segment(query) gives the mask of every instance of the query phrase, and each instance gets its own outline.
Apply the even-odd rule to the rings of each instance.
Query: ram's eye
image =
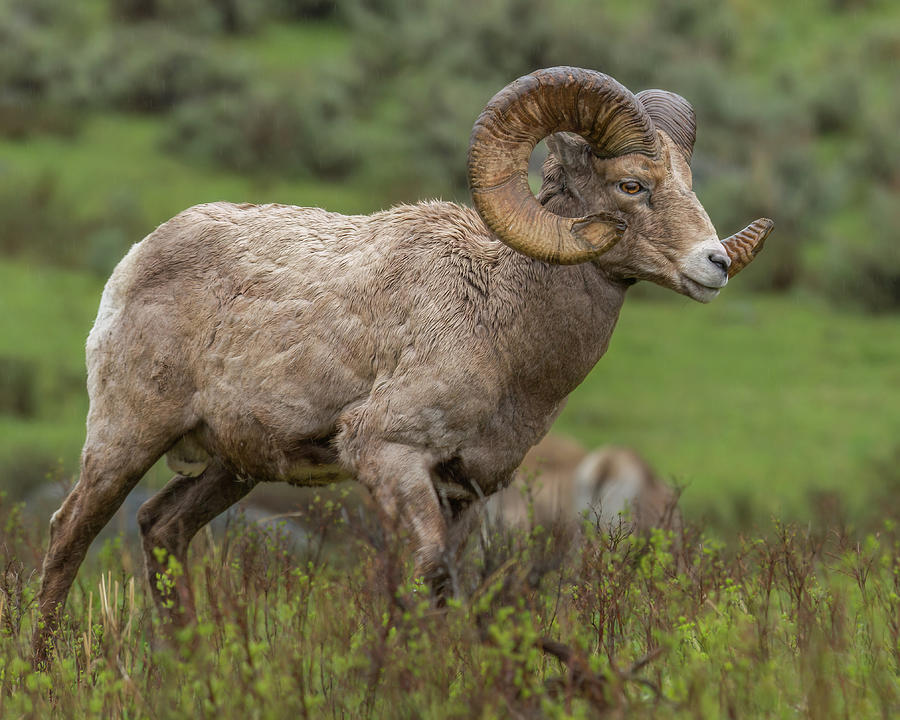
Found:
[[[633,195],[638,193],[643,190],[643,186],[639,182],[635,181],[624,181],[619,184],[620,191],[621,190],[627,194]]]

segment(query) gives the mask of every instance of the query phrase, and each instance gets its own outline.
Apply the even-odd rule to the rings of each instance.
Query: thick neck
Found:
[[[559,402],[581,383],[607,349],[625,297],[627,284],[610,278],[604,270],[594,263],[566,266],[551,265],[522,257],[520,261],[528,266],[528,282],[523,289],[524,312],[521,318],[523,326],[519,335],[527,351],[521,353],[516,372],[521,381],[533,389],[533,394],[545,396],[548,402]]]

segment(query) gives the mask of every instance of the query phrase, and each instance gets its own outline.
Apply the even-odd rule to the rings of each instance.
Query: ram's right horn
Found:
[[[739,232],[722,241],[724,246],[731,261],[728,271],[729,278],[734,276],[750,263],[762,249],[766,239],[774,227],[774,221],[767,218],[759,218]]]

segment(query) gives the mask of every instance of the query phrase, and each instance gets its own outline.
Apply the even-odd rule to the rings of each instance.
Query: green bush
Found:
[[[323,19],[333,17],[336,13],[338,0],[272,0],[272,3],[282,17],[298,20]]]
[[[182,30],[207,33],[246,34],[254,32],[267,22],[279,18],[294,20],[299,19],[321,19],[333,14],[336,0],[110,0],[112,14],[117,20],[129,22],[159,21]]]
[[[11,177],[0,170],[0,250],[4,255],[31,258],[53,265],[87,269],[105,278],[130,245],[146,232],[146,223],[133,197],[124,192],[110,198],[97,217],[85,217],[77,198],[61,189],[57,176],[51,173],[44,173],[32,178]]]
[[[0,413],[24,419],[32,417],[37,413],[37,369],[33,362],[21,358],[0,356]]]
[[[819,257],[818,271],[823,292],[837,303],[871,312],[900,312],[900,215],[900,210],[894,193],[883,189],[870,191],[866,198],[859,198],[860,207],[852,215],[853,221],[831,230],[826,247]]]
[[[255,29],[269,3],[263,2],[253,2],[249,0],[110,0],[112,14],[116,19],[128,22],[156,21],[183,31],[210,34],[218,32],[225,32],[233,34],[248,32]]]
[[[225,93],[185,104],[174,113],[164,140],[165,149],[181,157],[238,172],[260,175],[274,172],[286,176],[309,174],[331,180],[344,178],[353,170],[355,159],[349,133],[345,130],[347,118],[339,112],[340,90],[325,82],[317,86],[310,84],[295,91],[252,89],[239,93]]]
[[[35,132],[51,132],[70,135],[77,129],[80,117],[77,91],[78,65],[76,55],[77,41],[72,37],[82,25],[80,16],[65,3],[43,1],[29,4],[19,0],[0,0],[0,134],[21,139]]]
[[[154,113],[167,113],[181,103],[239,88],[244,84],[242,73],[221,58],[214,57],[194,36],[182,35],[155,24],[118,28],[101,47],[94,49],[87,63],[87,82],[93,100],[100,105],[120,110]]]

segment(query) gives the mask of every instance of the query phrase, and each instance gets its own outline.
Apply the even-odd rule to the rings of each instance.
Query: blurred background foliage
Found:
[[[759,289],[785,291],[799,286],[868,311],[893,311],[900,307],[900,248],[895,197],[900,185],[900,94],[896,90],[896,68],[900,60],[900,10],[889,0],[819,0],[788,7],[772,2],[697,0],[632,4],[537,0],[403,0],[184,0],[91,0],[76,4],[53,0],[0,0],[0,135],[5,143],[47,143],[50,136],[81,144],[97,119],[113,117],[124,127],[151,119],[153,139],[146,155],[113,152],[121,163],[147,165],[164,153],[184,165],[249,177],[257,187],[298,179],[353,187],[358,211],[430,195],[466,201],[465,156],[470,126],[487,99],[509,80],[537,67],[568,64],[607,70],[632,89],[661,86],[690,98],[699,116],[699,134],[694,166],[696,187],[717,226],[733,232],[750,216],[777,216],[779,241],[771,245],[750,282]],[[175,193],[165,207],[135,207],[135,214],[106,212],[127,189],[115,182],[89,189],[73,178],[73,188],[51,168],[8,161],[0,167],[4,252],[36,252],[43,259],[102,270],[84,244],[106,248],[116,234],[126,243],[182,206]],[[59,232],[71,230],[68,190],[95,211],[73,229],[84,238],[68,253],[56,253]],[[45,203],[58,219],[42,218],[34,234],[34,202]],[[100,232],[97,225],[116,225],[122,232]]]
[[[634,90],[659,86],[685,95],[697,110],[699,128],[694,160],[695,189],[723,236],[761,215],[777,219],[776,235],[739,285],[805,301],[851,325],[896,335],[894,321],[862,318],[865,313],[895,318],[900,306],[900,91],[900,5],[892,0],[815,0],[792,4],[770,0],[651,0],[641,3],[529,0],[105,0],[0,0],[0,250],[5,283],[1,313],[6,316],[0,346],[0,418],[8,430],[0,461],[13,485],[77,455],[80,434],[55,429],[53,413],[67,413],[67,428],[83,422],[82,356],[75,340],[50,359],[45,347],[23,351],[18,322],[27,317],[29,331],[69,334],[52,324],[76,312],[75,338],[84,339],[103,280],[131,243],[186,206],[207,200],[274,201],[364,213],[398,202],[436,196],[466,202],[465,157],[471,125],[486,101],[508,81],[537,67],[566,64],[605,70]],[[42,329],[28,300],[53,305],[40,290],[83,292],[59,305]],[[862,463],[891,456],[882,438],[878,453],[858,450]],[[816,351],[819,357],[834,348],[825,331]],[[804,402],[827,402],[828,389]],[[765,305],[776,318],[786,305]],[[877,382],[899,381],[889,370]]]

